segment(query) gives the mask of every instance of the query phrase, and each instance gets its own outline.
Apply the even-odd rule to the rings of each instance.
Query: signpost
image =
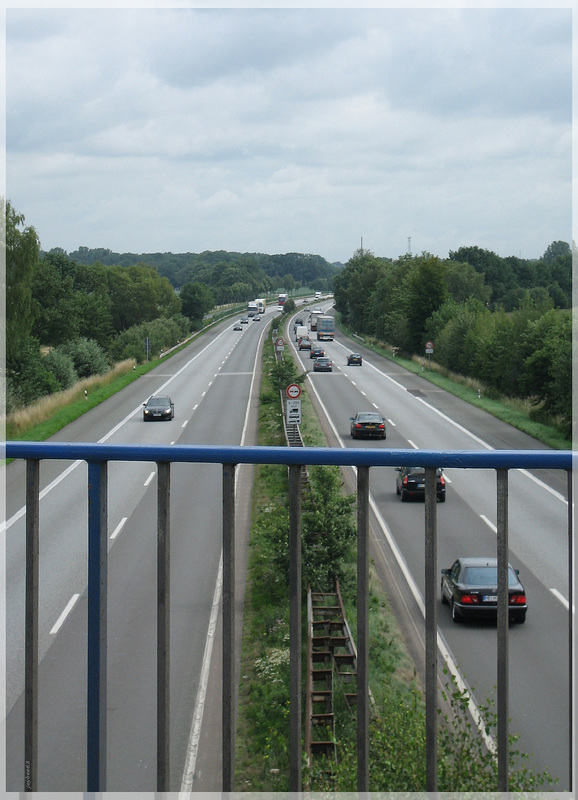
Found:
[[[433,354],[434,350],[434,346],[432,341],[427,341],[425,345],[425,352],[428,356],[428,368],[431,368],[431,354]]]
[[[301,424],[301,387],[297,384],[289,384],[286,389],[287,400],[286,403],[286,419],[288,424]]]

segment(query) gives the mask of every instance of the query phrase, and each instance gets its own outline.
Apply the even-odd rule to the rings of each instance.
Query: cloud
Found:
[[[398,256],[411,234],[415,247],[444,255],[463,244],[476,244],[506,255],[540,256],[553,239],[571,240],[571,13],[569,9],[138,9],[9,9],[7,13],[7,195],[15,207],[38,230],[43,247],[101,246],[132,252],[218,249],[317,252],[331,260],[347,260],[361,237],[377,255]]]

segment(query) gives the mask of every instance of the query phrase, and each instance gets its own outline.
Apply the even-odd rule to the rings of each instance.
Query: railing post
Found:
[[[106,688],[107,664],[107,463],[103,462],[88,462],[88,648],[87,685],[87,791],[106,791],[106,723],[107,693]]]
[[[170,768],[170,462],[157,462],[157,469],[157,792],[169,792]]]
[[[426,792],[437,792],[437,651],[437,612],[438,606],[437,585],[437,476],[435,467],[426,467],[425,474],[425,627],[426,649],[425,655],[426,705]]]
[[[222,650],[222,772],[223,792],[232,792],[234,788],[235,732],[235,676],[234,672],[235,660],[235,464],[223,464],[222,472],[223,478],[223,554],[222,637],[223,641]]]
[[[289,516],[290,520],[289,547],[290,644],[290,744],[289,791],[294,792],[301,792],[302,784],[301,688],[302,682],[302,598],[301,575],[301,465],[289,465]]]
[[[369,680],[368,671],[369,649],[369,467],[360,466],[357,470],[357,698],[356,702],[357,716],[357,792],[369,792]]]
[[[26,553],[25,604],[25,683],[24,784],[26,792],[37,792],[38,732],[38,646],[39,576],[39,460],[29,459],[26,465]]]
[[[569,750],[570,755],[569,774],[569,787],[571,791],[575,791],[574,778],[574,761],[575,757],[574,744],[574,724],[576,704],[574,671],[575,665],[574,631],[575,605],[574,564],[573,523],[574,516],[573,501],[573,473],[570,468],[567,472],[568,527],[568,580],[569,602],[568,627],[569,677]]]
[[[509,594],[508,585],[508,469],[497,468],[497,568],[498,572],[497,601],[497,747],[498,769],[498,792],[508,792],[509,778],[508,774],[509,744],[508,705],[509,680],[508,659]]]

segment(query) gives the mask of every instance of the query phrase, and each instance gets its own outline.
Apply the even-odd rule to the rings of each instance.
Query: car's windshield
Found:
[[[468,585],[475,586],[497,586],[497,567],[491,566],[480,566],[478,567],[469,567],[465,570],[463,582]],[[510,568],[508,571],[508,581],[510,586],[517,584],[518,580],[514,571]]]
[[[149,406],[158,407],[166,407],[170,404],[169,403],[167,398],[151,398],[148,403]]]
[[[358,420],[363,421],[374,422],[378,421],[380,423],[381,419],[378,414],[366,413],[359,413],[358,416]]]

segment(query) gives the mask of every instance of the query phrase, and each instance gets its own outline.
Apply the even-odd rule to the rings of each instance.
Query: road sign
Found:
[[[276,341],[276,346],[279,350],[280,349],[284,348],[284,341],[282,338],[278,338]]]
[[[434,347],[433,342],[429,341],[427,341],[425,346],[425,350],[426,354],[432,354],[434,351]]]
[[[286,419],[288,424],[301,424],[301,399],[287,399],[287,408]]]
[[[301,393],[301,387],[297,384],[291,384],[287,386],[286,391],[287,396],[292,399],[296,399],[300,397]]]

